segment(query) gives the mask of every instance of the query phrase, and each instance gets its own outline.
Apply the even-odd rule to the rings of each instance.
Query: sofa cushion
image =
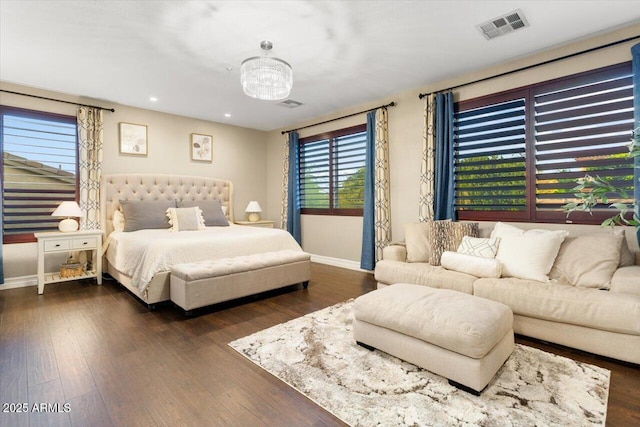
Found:
[[[487,277],[500,278],[502,270],[502,265],[500,261],[496,259],[492,259],[469,255],[456,252],[445,251],[441,258],[441,265],[446,269],[464,273],[479,277]]]
[[[512,309],[514,314],[620,333],[640,335],[640,296],[595,289],[588,289],[554,283],[544,283],[514,278],[503,278],[499,279],[483,278],[476,280],[473,286],[474,295],[486,298],[506,304]]]
[[[614,293],[615,292],[632,294],[640,296],[640,266],[636,265],[623,267],[616,270],[612,277],[611,282],[610,292]]]
[[[473,284],[477,277],[468,274],[447,270],[440,266],[433,266],[427,263],[409,263],[397,261],[385,260],[377,262],[375,270],[375,277],[377,281],[385,284],[406,283],[410,283],[428,286],[434,288],[445,288],[471,294],[473,289]]]
[[[358,297],[354,304],[354,314],[356,319],[395,331],[473,358],[482,358],[508,333],[512,330],[513,316],[509,307],[496,302],[449,290],[441,290],[409,284],[396,284]]]
[[[583,287],[608,289],[613,275],[620,261],[620,251],[624,236],[604,233],[598,233],[588,236],[567,237],[561,246],[551,271],[549,277],[558,281],[559,283]]]
[[[420,223],[408,223],[404,225],[405,234],[406,256],[407,262],[429,262],[429,230],[427,222],[422,222]]]

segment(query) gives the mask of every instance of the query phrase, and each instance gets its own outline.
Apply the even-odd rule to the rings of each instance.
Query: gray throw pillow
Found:
[[[178,207],[182,208],[193,207],[200,207],[205,221],[205,226],[228,226],[229,224],[224,214],[220,201],[213,199],[208,199],[204,200],[182,200],[178,203]]]
[[[168,208],[175,208],[176,204],[175,200],[134,201],[126,200],[121,200],[120,203],[125,222],[124,231],[129,232],[144,229],[161,229],[170,227],[166,212]]]

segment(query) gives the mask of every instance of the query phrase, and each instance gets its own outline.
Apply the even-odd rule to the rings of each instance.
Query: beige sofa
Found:
[[[640,365],[640,252],[634,228],[626,227],[624,233],[626,243],[631,253],[627,252],[627,264],[635,261],[635,265],[617,266],[609,282],[601,284],[606,290],[574,286],[555,279],[545,282],[509,277],[483,278],[423,262],[407,262],[407,246],[401,244],[393,244],[384,249],[382,260],[376,264],[375,277],[380,287],[396,283],[410,283],[455,290],[504,303],[512,308],[514,315],[514,329],[516,333]],[[509,224],[524,229],[566,230],[571,237],[588,236],[609,231],[593,225],[511,223]],[[496,222],[479,222],[479,237],[489,237]],[[585,249],[583,263],[597,267],[597,251]]]

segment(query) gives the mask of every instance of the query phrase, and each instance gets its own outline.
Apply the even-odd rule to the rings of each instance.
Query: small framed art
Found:
[[[190,146],[191,152],[191,160],[194,161],[212,162],[212,135],[207,135],[192,133]]]
[[[120,147],[120,154],[146,156],[148,153],[147,126],[145,125],[133,124],[121,122],[119,125]]]

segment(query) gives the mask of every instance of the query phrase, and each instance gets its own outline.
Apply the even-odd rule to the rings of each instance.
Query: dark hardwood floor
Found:
[[[47,285],[44,295],[38,296],[35,287],[0,291],[0,404],[0,427],[53,425],[68,426],[324,426],[343,425],[339,420],[279,380],[247,360],[227,345],[232,340],[374,290],[375,282],[371,275],[313,263],[311,285],[305,290],[300,286],[201,311],[196,317],[187,318],[175,307],[168,304],[150,312],[123,288],[108,280],[100,287],[89,281]],[[640,368],[569,349],[517,336],[518,342],[612,370],[607,426],[640,426]],[[26,405],[26,412],[14,412]]]

